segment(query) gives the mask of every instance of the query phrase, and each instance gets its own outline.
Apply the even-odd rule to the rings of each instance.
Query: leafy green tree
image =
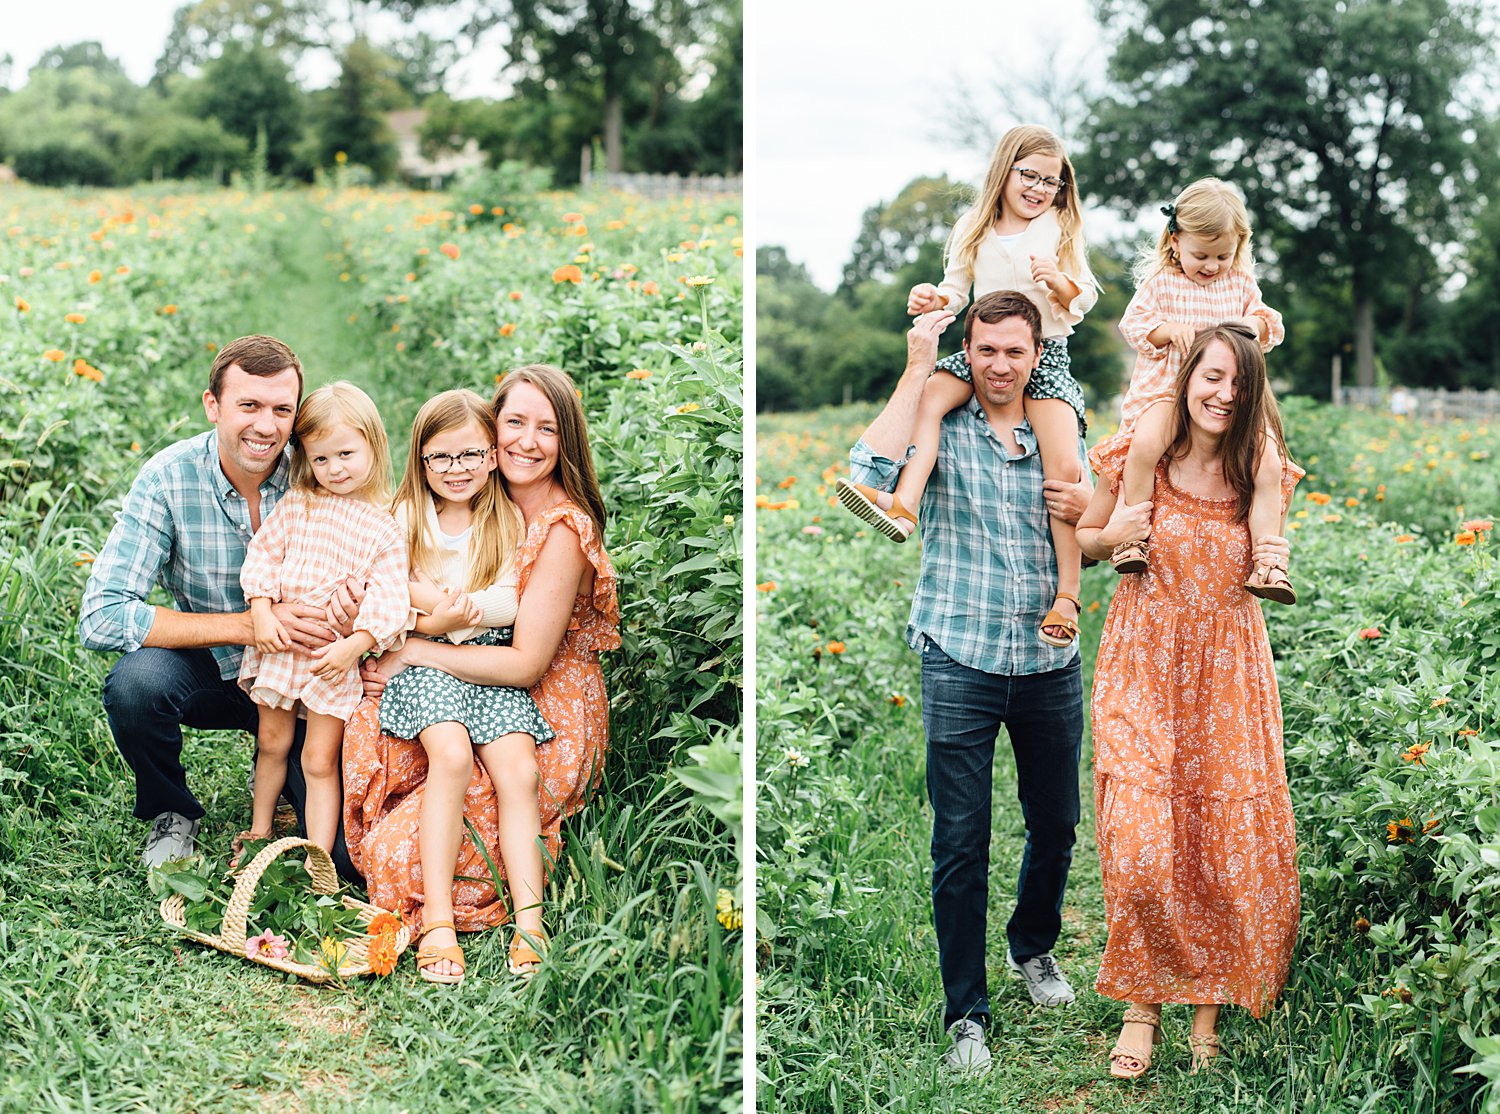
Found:
[[[406,91],[412,101],[419,102],[442,91],[447,72],[459,58],[458,46],[452,41],[438,38],[424,31],[411,36],[394,39],[384,44],[383,51],[396,63],[391,75]]]
[[[163,109],[144,113],[135,121],[123,144],[125,155],[125,176],[131,180],[163,178],[168,179],[213,179],[224,183],[230,174],[244,170],[248,164],[251,147],[242,137],[229,134],[215,118],[202,119]]]
[[[225,44],[233,43],[270,52],[294,64],[303,51],[313,46],[328,45],[321,29],[324,17],[318,0],[195,0],[176,9],[169,34],[157,62],[151,84],[158,92],[165,92],[172,75],[194,75],[215,57]]]
[[[1463,0],[1267,0],[1250,6],[1234,0],[1100,0],[1100,19],[1118,37],[1108,70],[1117,90],[1096,103],[1089,149],[1074,162],[1092,192],[1130,211],[1165,200],[1201,174],[1219,174],[1243,189],[1257,223],[1257,235],[1293,297],[1326,288],[1330,277],[1347,287],[1351,322],[1332,343],[1351,336],[1357,382],[1372,383],[1375,375],[1375,331],[1382,283],[1393,271],[1430,266],[1433,249],[1455,242],[1474,210],[1482,157],[1474,139],[1483,114],[1466,91],[1469,83],[1494,63],[1478,4]]]
[[[26,86],[0,101],[0,157],[12,156],[23,150],[50,152],[44,160],[50,177],[70,165],[86,168],[90,182],[100,182],[102,173],[93,160],[64,157],[65,152],[85,148],[112,167],[120,155],[122,141],[140,94],[118,63],[104,55],[95,42],[51,49],[29,72]],[[112,168],[105,180],[114,180]]]
[[[289,65],[269,49],[233,42],[225,44],[221,54],[204,65],[201,77],[180,87],[179,95],[185,108],[194,116],[216,118],[227,132],[254,146],[261,131],[265,136],[267,166],[272,174],[283,175],[294,169],[293,149],[301,133],[304,105],[301,90],[294,84]]]
[[[938,282],[942,274],[942,248],[953,225],[971,201],[966,187],[943,177],[919,177],[906,184],[894,200],[869,207],[862,216],[860,230],[843,273],[839,290],[844,293],[871,279],[890,281],[901,271],[920,260],[925,275],[916,281]]]
[[[407,93],[395,79],[396,63],[363,38],[357,38],[341,53],[339,78],[333,87],[315,96],[312,122],[318,137],[318,164],[324,166],[332,165],[337,152],[344,152],[351,163],[369,168],[378,181],[394,176],[399,154],[385,118],[387,111],[407,103]]]

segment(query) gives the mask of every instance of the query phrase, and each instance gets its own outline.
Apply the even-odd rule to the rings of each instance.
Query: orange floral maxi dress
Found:
[[[593,591],[576,597],[567,631],[546,673],[529,692],[557,736],[536,748],[541,784],[539,806],[547,854],[554,862],[561,852],[560,822],[584,805],[600,776],[608,738],[608,699],[597,653],[620,647],[616,574],[590,519],[576,504],[566,500],[532,521],[517,555],[518,589],[523,596],[548,532],[558,524],[575,532],[594,571]],[[371,902],[400,913],[409,924],[420,921],[424,894],[417,835],[428,759],[419,741],[397,739],[379,732],[378,701],[366,699],[347,724],[343,756],[345,836],[352,863],[365,877]],[[499,849],[496,799],[489,777],[477,757],[464,800],[464,815],[483,839],[483,853],[466,831],[460,849],[453,892],[454,918],[460,932],[497,927],[510,919],[506,902],[497,894],[485,856],[505,875]]]
[[[1258,602],[1242,587],[1252,568],[1248,524],[1234,521],[1237,501],[1199,497],[1172,486],[1165,461],[1156,470],[1148,572],[1122,577],[1108,612],[1099,648],[1092,697],[1097,843],[1102,868],[1108,937],[1095,989],[1109,998],[1147,1003],[1238,1004],[1258,1015],[1277,997],[1287,979],[1300,912],[1294,826],[1282,754],[1282,716],[1269,641]],[[1094,470],[1118,493],[1130,436],[1122,434],[1099,444],[1089,455]],[[1302,471],[1291,464],[1283,473],[1283,506]]]

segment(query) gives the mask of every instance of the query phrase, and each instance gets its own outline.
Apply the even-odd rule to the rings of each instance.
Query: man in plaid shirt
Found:
[[[1040,318],[1032,302],[1017,292],[995,292],[976,301],[967,317],[964,346],[973,370],[974,395],[942,420],[937,465],[921,502],[922,564],[905,638],[922,656],[923,724],[927,742],[927,782],[933,813],[933,905],[950,1045],[943,1060],[955,1071],[983,1071],[989,1066],[986,944],[992,769],[998,730],[1005,725],[1015,755],[1020,803],[1027,831],[1014,912],[1007,926],[1008,966],[1025,981],[1033,1001],[1048,1007],[1070,1004],[1074,993],[1050,954],[1061,929],[1061,909],[1080,810],[1078,775],[1083,713],[1078,645],[1054,649],[1036,634],[1056,588],[1056,564],[1049,526],[1049,504],[1072,523],[1087,504],[1091,485],[1045,482],[1035,437],[1023,411],[1023,391],[1040,356]],[[918,398],[937,357],[938,337],[954,317],[940,312],[920,317],[908,335],[908,364],[892,398],[850,453],[852,479],[889,492],[909,454]]]
[[[125,499],[105,546],[94,562],[80,610],[80,639],[89,649],[122,652],[104,684],[103,701],[114,739],[136,779],[135,817],[153,822],[143,856],[148,867],[193,854],[203,807],[188,789],[181,759],[183,727],[256,731],[256,706],[237,683],[243,648],[255,640],[239,578],[248,543],[287,489],[290,466],[288,443],[302,388],[301,362],[285,344],[266,335],[237,338],[217,353],[202,404],[214,429],[161,450],[142,468]],[[335,637],[322,610],[283,602],[273,608],[297,645],[309,653]],[[306,786],[300,766],[300,734],[289,763],[286,793],[301,818]],[[147,598],[158,585],[170,592],[176,607],[154,606]],[[335,858],[347,864],[340,840]]]

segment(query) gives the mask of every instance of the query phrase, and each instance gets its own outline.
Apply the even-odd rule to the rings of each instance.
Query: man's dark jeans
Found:
[[[256,705],[233,679],[221,679],[217,662],[209,649],[173,649],[146,647],[123,655],[108,674],[102,699],[116,745],[136,777],[135,817],[149,820],[164,812],[174,812],[195,821],[206,812],[188,788],[182,760],[183,726],[206,730],[257,731]],[[288,766],[284,796],[293,805],[301,831],[305,833],[306,785],[301,763],[304,723],[299,720]],[[332,856],[339,873],[347,879],[360,881],[349,860],[340,821]]]
[[[1018,963],[1051,951],[1060,933],[1062,906],[1080,812],[1078,775],[1083,719],[1081,673],[1078,659],[1062,669],[1033,675],[1001,676],[961,666],[928,639],[922,655],[923,724],[927,739],[927,785],[933,812],[933,908],[945,1002],[944,1028],[967,1016],[989,1025],[986,968],[986,939],[992,772],[997,735],[1002,725],[1007,729],[1016,760],[1019,798],[1027,833],[1017,887],[1017,905],[1006,929],[1010,951]]]

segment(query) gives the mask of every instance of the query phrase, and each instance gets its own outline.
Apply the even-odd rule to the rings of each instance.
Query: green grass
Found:
[[[87,565],[74,563],[100,543],[109,524],[93,493],[74,492],[43,510],[18,499],[0,512],[0,946],[0,1111],[257,1111],[291,1106],[310,1111],[500,1108],[525,1111],[714,1111],[740,1108],[740,937],[714,922],[716,892],[736,881],[732,842],[724,827],[666,774],[674,754],[651,736],[653,708],[617,707],[604,783],[592,803],[563,827],[566,844],[546,896],[553,950],[540,976],[526,984],[505,972],[505,932],[464,936],[469,976],[459,988],[435,987],[418,980],[409,950],[392,977],[317,988],[186,941],[162,924],[139,861],[146,826],[132,818],[133,782],[110,737],[98,694],[112,657],[83,651],[73,630]],[[288,195],[262,271],[243,276],[234,326],[293,339],[313,382],[352,377],[390,408],[386,423],[399,446],[412,384],[389,354],[382,359],[360,287],[338,280],[339,231],[310,199]],[[248,815],[249,737],[189,731],[184,756],[191,786],[207,809],[199,846],[222,851]],[[158,428],[182,419],[166,441],[203,427],[195,384]],[[414,389],[431,393],[453,384],[432,382]]]
[[[920,558],[916,545],[893,546],[827,502],[834,467],[874,412],[868,405],[759,420],[756,489],[773,505],[757,513],[758,692],[758,1102],[766,1111],[1061,1111],[1084,1114],[1124,1111],[1282,1111],[1288,1114],[1432,1114],[1483,1109],[1478,1078],[1450,1073],[1459,1036],[1441,1020],[1429,1027],[1379,1024],[1351,1006],[1380,987],[1366,938],[1333,924],[1315,886],[1304,880],[1303,927],[1289,986],[1263,1019],[1229,1008],[1220,1023],[1225,1056],[1213,1072],[1191,1076],[1185,1039],[1192,1011],[1183,1005],[1165,1008],[1165,1042],[1144,1080],[1123,1083],[1107,1075],[1106,1056],[1118,1034],[1121,1005],[1092,990],[1105,942],[1102,884],[1094,842],[1091,749],[1087,735],[1079,776],[1084,807],[1056,955],[1079,995],[1073,1008],[1049,1011],[1034,1006],[1004,965],[1004,927],[1011,911],[1023,836],[1012,758],[1002,732],[995,769],[988,942],[994,1069],[982,1080],[960,1080],[940,1072],[942,998],[930,904],[930,812],[926,801],[919,662],[902,638]],[[1113,574],[1102,568],[1085,571],[1081,641],[1086,694]],[[1336,566],[1305,570],[1306,583],[1348,575]],[[1268,623],[1291,622],[1291,613],[1268,609]]]

